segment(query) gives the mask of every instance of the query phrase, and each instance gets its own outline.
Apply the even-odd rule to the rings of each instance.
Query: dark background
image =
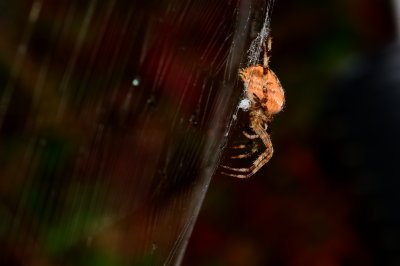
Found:
[[[273,46],[271,67],[278,75],[286,91],[287,104],[283,112],[277,115],[271,126],[275,153],[271,161],[249,180],[236,180],[217,174],[213,181],[188,248],[186,265],[256,265],[400,265],[398,238],[400,233],[398,205],[400,201],[398,194],[399,122],[400,57],[398,46],[395,42],[394,9],[387,1],[276,1],[272,17]]]
[[[242,180],[222,175],[218,166],[220,162],[230,166],[251,164],[251,160],[236,162],[229,160],[231,143],[243,141],[238,133],[248,122],[242,114],[227,139],[223,136],[243,87],[236,72],[246,64],[247,48],[263,23],[266,4],[262,1],[122,1],[78,1],[0,1],[0,265],[157,265],[179,263],[189,239],[182,265],[400,265],[398,197],[399,103],[399,50],[395,40],[394,12],[390,2],[374,0],[333,1],[301,0],[276,0],[271,17],[273,41],[271,65],[286,91],[286,106],[271,125],[275,154],[269,163],[250,179]]]

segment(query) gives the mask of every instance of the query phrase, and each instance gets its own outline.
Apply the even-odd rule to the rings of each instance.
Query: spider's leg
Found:
[[[269,70],[269,61],[271,54],[272,37],[271,39],[270,35],[265,42],[263,44],[264,55],[263,60],[263,74],[266,76]]]
[[[235,168],[224,166],[222,166],[222,167],[232,171],[244,173],[248,173],[246,174],[237,174],[222,172],[222,174],[223,174],[234,177],[241,178],[248,178],[252,176],[269,161],[272,156],[273,152],[272,145],[270,150],[269,148],[254,161],[252,166],[247,168]]]
[[[229,148],[236,149],[242,149],[246,148],[246,145],[242,144],[243,145],[232,146]]]
[[[233,159],[238,159],[247,158],[251,157],[254,153],[253,152],[249,152],[247,153],[236,155],[234,155],[229,158]]]
[[[220,173],[227,176],[230,176],[238,178],[244,178],[242,179],[247,178],[251,176],[236,174],[234,174],[223,172]]]
[[[268,162],[269,160],[272,156],[273,150],[268,149],[260,155],[253,163],[250,167],[242,168],[236,168],[223,165],[220,166],[226,169],[238,172],[244,172],[242,173],[249,172],[253,172],[254,169],[257,168],[257,170],[261,168],[259,165],[262,164],[261,166]]]
[[[240,178],[246,178],[250,177],[261,169],[270,159],[272,155],[272,151],[267,149],[263,154],[262,153],[253,164],[254,167],[253,168],[250,173]]]
[[[250,177],[254,174],[264,165],[270,160],[273,154],[273,148],[272,143],[270,137],[267,132],[266,133],[260,123],[255,122],[252,126],[252,127],[256,134],[258,134],[260,138],[264,144],[266,148],[266,149],[253,163],[250,167],[246,168],[236,168],[225,166],[221,166],[224,168],[233,171],[243,173],[248,173],[246,174],[229,174],[227,175],[234,176],[240,178],[246,178]]]
[[[250,172],[252,169],[252,165],[251,167],[243,168],[235,168],[223,165],[220,166],[223,167],[223,168],[237,172]]]
[[[255,134],[250,134],[245,131],[242,131],[243,135],[247,138],[252,140],[255,139],[259,138],[259,136]]]
[[[266,150],[265,152],[258,157],[250,167],[246,168],[234,168],[222,165],[223,168],[236,172],[245,173],[243,174],[237,174],[222,172],[222,174],[239,178],[248,178],[255,174],[259,169],[269,161],[270,157],[269,154],[271,153]]]
[[[274,151],[270,136],[263,127],[260,123],[255,123],[253,126],[253,130],[254,130],[256,134],[258,134],[260,138],[264,144],[266,148],[266,151],[263,153],[266,153],[267,162],[272,156]]]
[[[256,159],[250,167],[238,168],[231,167],[223,165],[220,166],[222,167],[235,172],[246,173],[250,172],[251,173],[256,166],[257,166],[258,162],[262,160],[263,159],[259,159],[264,156],[265,153],[263,153]]]
[[[251,150],[250,152],[246,152],[246,153],[232,156],[229,158],[235,159],[248,158],[254,155],[257,151],[257,146],[254,146]],[[245,146],[244,144],[243,146]]]

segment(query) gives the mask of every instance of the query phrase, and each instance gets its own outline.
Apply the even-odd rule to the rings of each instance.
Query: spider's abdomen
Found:
[[[263,75],[263,67],[259,65],[257,66],[252,66],[241,70],[240,75],[245,85],[247,92],[247,96],[253,103],[255,100],[253,95],[260,99],[261,104],[267,113],[271,115],[275,114],[281,111],[284,105],[285,100],[284,91],[281,85],[279,80],[275,74],[272,70],[268,69],[267,74]]]

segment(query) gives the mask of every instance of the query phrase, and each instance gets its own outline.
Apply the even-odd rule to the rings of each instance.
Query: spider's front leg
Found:
[[[267,39],[263,44],[264,55],[263,60],[263,74],[265,77],[268,73],[269,69],[269,60],[271,55],[272,37],[270,36],[269,35]]]

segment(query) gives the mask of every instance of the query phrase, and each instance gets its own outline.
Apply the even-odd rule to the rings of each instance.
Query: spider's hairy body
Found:
[[[269,62],[271,46],[271,38],[267,38],[267,46],[264,46],[264,55],[263,66],[259,65],[251,66],[244,69],[240,70],[239,74],[245,86],[245,97],[250,101],[249,121],[253,135],[243,131],[245,137],[252,140],[259,138],[265,146],[265,150],[255,159],[250,167],[244,168],[235,168],[224,166],[222,167],[238,173],[235,174],[223,173],[227,175],[240,178],[247,178],[253,175],[270,160],[273,154],[273,146],[269,134],[267,133],[268,123],[272,121],[273,115],[279,113],[283,108],[285,101],[284,91],[279,80],[273,71],[269,67]],[[251,153],[233,156],[230,158],[244,158],[252,156],[255,151]],[[243,149],[244,144],[239,147]]]
[[[264,74],[264,68],[260,65],[255,66],[251,66],[247,68],[241,70],[239,74],[244,83],[246,90],[247,97],[251,102],[255,102],[257,98],[261,100],[261,106],[269,115],[273,115],[279,113],[282,109],[284,105],[284,92],[279,80],[275,74],[272,70],[268,69],[266,74]]]

